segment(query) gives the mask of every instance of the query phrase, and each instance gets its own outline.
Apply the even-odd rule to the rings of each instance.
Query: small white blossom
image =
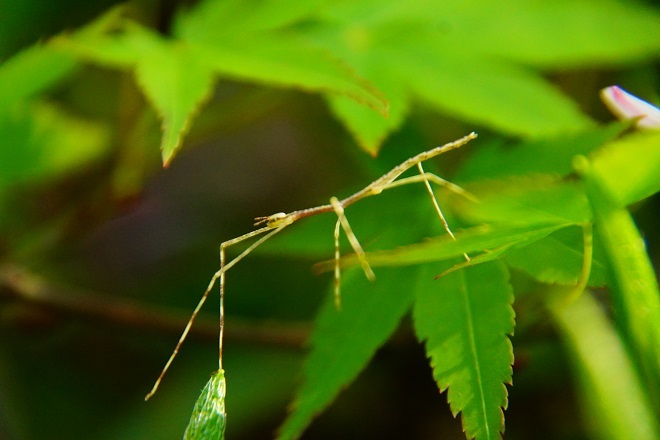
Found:
[[[640,99],[617,86],[610,86],[601,90],[600,97],[611,112],[618,118],[622,120],[637,119],[636,124],[637,128],[641,129],[660,130],[660,109],[649,103]]]

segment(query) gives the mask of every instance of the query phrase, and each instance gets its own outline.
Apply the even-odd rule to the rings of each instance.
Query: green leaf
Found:
[[[367,65],[362,57],[356,57],[349,60],[351,66],[356,69],[363,75],[368,76],[376,87],[387,97],[389,104],[388,118],[385,118],[349,99],[340,96],[329,97],[328,102],[333,113],[347,128],[355,138],[362,149],[374,156],[378,153],[380,147],[388,135],[402,125],[410,107],[407,90],[403,86],[398,76],[391,74],[386,64],[390,60],[370,59],[371,64],[379,63],[375,66]]]
[[[304,381],[294,400],[291,413],[279,431],[279,439],[296,439],[317,414],[330,404],[343,388],[353,380],[366,365],[376,351],[387,339],[397,327],[401,319],[411,306],[415,284],[419,281],[419,271],[415,269],[380,270],[373,284],[369,283],[362,272],[355,270],[348,272],[342,278],[342,310],[336,310],[331,300],[326,302],[317,319],[311,338],[312,349],[306,360],[304,368]]]
[[[647,383],[647,388],[656,402],[660,402],[660,292],[657,279],[645,248],[644,242],[629,213],[626,209],[619,207],[614,197],[608,190],[605,178],[599,174],[599,170],[583,157],[576,161],[576,168],[586,183],[588,197],[594,212],[595,230],[603,244],[614,275],[615,283],[612,290],[616,314],[620,327],[644,373]]]
[[[564,27],[564,21],[576,24],[571,2],[535,2],[534,6],[527,2],[517,1],[503,9],[498,1],[438,2],[421,0],[402,3],[390,1],[381,2],[376,11],[368,1],[352,2],[323,11],[319,22],[304,28],[309,40],[330,50],[349,62],[360,74],[379,86],[379,78],[391,78],[395,80],[388,94],[393,90],[408,103],[414,96],[420,100],[431,103],[436,109],[452,117],[482,124],[512,134],[533,137],[583,130],[594,125],[578,106],[529,66],[529,57],[518,62],[509,55],[521,44],[490,37],[491,30],[497,28],[497,33],[508,34],[499,30],[499,23],[514,21],[529,14],[542,20],[544,9],[560,10],[555,22],[545,22],[545,27],[528,26],[523,33],[512,34],[518,41],[523,34],[531,40],[540,40],[533,50],[543,56],[545,45],[556,46],[554,38],[546,38],[546,28],[551,27],[553,37],[556,29]],[[623,18],[615,23],[595,23],[598,31],[587,37],[585,47],[578,47],[583,41],[580,26],[569,26],[571,35],[561,34],[573,43],[560,46],[567,56],[557,60],[556,68],[596,46],[611,59],[630,59],[623,51],[610,50],[612,46],[604,37],[622,21],[634,22],[639,15],[631,8],[618,8]],[[372,129],[360,113],[333,110],[353,133],[376,140],[399,125]],[[650,56],[656,43],[634,43],[629,39],[631,45],[647,47],[641,50]],[[646,20],[644,30],[651,35],[650,21]],[[471,43],[466,49],[465,40]],[[625,36],[634,37],[629,31]]]
[[[424,285],[418,289],[414,309],[415,329],[420,340],[425,341],[427,354],[430,358],[434,377],[441,392],[448,390],[448,400],[453,414],[462,413],[463,428],[468,439],[499,439],[504,429],[503,409],[507,408],[507,391],[504,384],[511,384],[512,378],[513,348],[508,336],[513,335],[514,325],[513,296],[505,266],[498,262],[491,262],[451,273],[432,284]]]
[[[658,12],[651,8],[612,1],[535,1],[513,0],[504,9],[498,0],[446,2],[423,0],[403,2],[383,1],[376,9],[369,0],[340,3],[322,11],[317,25],[304,28],[309,40],[325,47],[349,62],[363,76],[379,86],[389,97],[392,89],[408,103],[414,96],[429,103],[446,115],[481,124],[512,134],[533,137],[584,129],[593,125],[574,103],[529,66],[564,69],[568,66],[620,63],[653,57],[660,47]],[[369,126],[370,121],[359,112],[333,105],[335,114],[370,152],[375,151],[376,143],[399,125],[380,122],[378,127]],[[380,78],[396,78],[396,83],[388,91],[378,83]],[[396,105],[393,99],[392,108],[406,109],[409,105]]]
[[[0,189],[15,184],[40,181],[60,175],[98,158],[106,151],[109,145],[109,134],[107,128],[99,124],[79,119],[69,115],[54,105],[43,103],[36,103],[16,109],[9,115],[0,115],[0,133],[2,133],[4,147],[0,149]]]
[[[631,204],[657,193],[660,189],[660,132],[638,132],[613,141],[594,153],[591,157],[594,170],[602,179],[607,191],[621,207]]]
[[[506,246],[523,246],[545,237],[558,229],[566,226],[566,224],[543,226],[538,225],[528,226],[496,225],[474,227],[464,231],[455,232],[455,240],[446,235],[436,237],[422,242],[404,246],[389,250],[367,252],[366,257],[372,267],[385,266],[402,266],[415,265],[428,262],[441,261],[460,256],[464,253],[484,252]],[[340,263],[343,268],[358,265],[360,261],[352,254],[341,257]],[[321,271],[331,270],[334,266],[334,261],[326,261],[318,264],[317,268]]]
[[[213,88],[213,73],[210,67],[202,62],[185,47],[179,45],[171,44],[159,46],[152,51],[144,53],[136,68],[136,76],[139,84],[162,118],[163,137],[161,143],[162,157],[164,166],[168,166],[176,152],[181,146],[183,137],[189,129],[192,120],[201,105],[211,95]]]
[[[230,35],[216,30],[225,28],[222,22],[208,23],[208,19],[236,23],[231,15],[223,14],[208,17],[199,13],[184,14],[176,25],[182,40],[166,40],[155,33],[114,13],[104,15],[93,24],[70,36],[56,39],[55,44],[85,59],[111,67],[134,69],[139,84],[163,120],[163,138],[161,145],[164,166],[169,164],[200,105],[212,93],[213,75],[218,73],[243,80],[257,81],[270,85],[296,87],[306,90],[345,95],[386,115],[388,111],[388,103],[379,91],[326,51],[309,45],[303,41],[280,32],[256,31]],[[306,14],[307,6],[290,15],[283,10],[277,22],[286,23]],[[245,21],[257,15],[265,19],[269,16],[260,8],[246,8],[243,12]],[[261,5],[268,8],[281,7],[274,3]],[[240,5],[228,5],[241,9]]]
[[[124,17],[124,8],[120,6],[111,9],[84,27],[70,34],[63,34],[54,38],[50,43],[54,47],[68,52],[84,60],[98,63],[105,66],[119,68],[128,68],[135,64],[140,58],[141,53],[140,40],[126,36],[126,29],[132,23]]]
[[[224,439],[226,420],[225,404],[226,386],[224,371],[222,369],[214,372],[202,391],[195,405],[188,425],[184,434],[184,440],[220,440]]]
[[[189,129],[192,119],[204,101],[209,97],[213,90],[213,69],[185,45],[164,39],[154,32],[126,19],[117,24],[118,28],[111,34],[93,32],[88,28],[67,38],[63,37],[58,40],[58,44],[87,59],[112,67],[130,68],[134,69],[138,84],[158,113],[162,120],[163,137],[161,143],[163,165],[167,167],[182,143],[183,137]],[[107,31],[106,27],[93,26],[100,31]],[[105,15],[98,20],[107,20]]]
[[[224,6],[220,1],[204,5],[204,10],[181,15],[177,21],[176,35],[195,49],[196,53],[215,68],[219,73],[243,80],[255,81],[277,86],[285,86],[346,96],[379,112],[383,115],[387,115],[389,104],[379,91],[343,63],[336,55],[306,42],[294,33],[276,27],[290,24],[307,16],[314,9],[309,6],[295,7],[291,13],[286,12],[286,6],[267,2],[261,4],[258,8],[238,6],[238,1]],[[269,10],[277,9],[279,17],[270,23],[257,24],[260,20],[271,21]]]
[[[7,112],[15,105],[50,87],[72,72],[77,64],[74,58],[70,55],[41,44],[38,44],[24,50],[0,65],[0,84],[4,85],[0,89],[0,114]]]
[[[583,261],[583,253],[582,232],[581,228],[569,227],[557,231],[523,248],[513,249],[506,254],[505,259],[508,264],[527,273],[539,281],[550,284],[558,284],[573,285],[577,283],[581,273]],[[610,284],[607,265],[601,246],[595,245],[588,285],[593,286],[602,286]]]
[[[410,87],[419,98],[429,102],[445,113],[510,134],[528,137],[537,137],[582,130],[590,127],[593,123],[580,112],[576,104],[534,73],[520,67],[471,57],[459,47],[427,44],[399,50],[395,56],[398,61],[401,75],[406,75]]]
[[[549,68],[616,64],[655,57],[660,49],[660,36],[657,31],[660,26],[660,16],[656,9],[637,2],[621,2],[613,0],[543,1],[515,0],[507,3],[504,9],[499,1],[461,1],[463,7],[460,11],[460,33],[456,33],[454,42],[467,52],[475,51],[493,57],[500,57],[526,64]]]
[[[601,305],[589,293],[585,293],[569,305],[555,305],[550,308],[553,317],[568,348],[572,354],[571,358],[578,375],[576,382],[589,417],[588,421],[597,438],[616,440],[625,438],[636,439],[658,439],[659,428],[651,406],[644,392],[645,384],[641,383],[624,344],[606,317]]]
[[[473,152],[454,178],[457,183],[477,180],[492,179],[529,174],[557,174],[562,176],[572,172],[572,158],[578,154],[586,154],[600,147],[605,143],[612,140],[629,127],[629,123],[614,123],[606,126],[579,132],[571,135],[531,140],[510,145],[500,141],[480,142],[479,148],[474,148]]]
[[[315,11],[329,2],[328,0],[311,0],[303,2],[295,0],[263,0],[256,2],[247,2],[240,0],[219,1],[215,0],[206,0],[200,2],[192,9],[178,15],[175,24],[175,33],[180,35],[184,33],[188,35],[213,35],[218,38],[228,37],[240,33],[269,30],[281,28],[309,18]]]
[[[524,246],[527,244],[524,240],[520,242],[514,242],[501,246],[491,250],[485,250],[481,253],[475,256],[468,256],[469,258],[461,262],[435,276],[436,279],[447,275],[453,272],[488,262],[499,260],[504,255],[512,249],[518,246]]]
[[[491,222],[525,225],[572,224],[581,224],[591,220],[592,214],[583,189],[579,182],[558,179],[550,175],[533,175],[493,181],[487,180],[470,185],[466,188],[478,197],[479,203],[469,203],[457,198],[458,208],[464,217],[474,223]]]
[[[385,118],[347,98],[341,96],[329,97],[328,102],[332,111],[337,119],[344,124],[363,150],[374,156],[377,154],[387,135],[401,125],[408,110],[409,104],[406,100],[394,97],[394,93],[384,93],[388,97],[390,104],[388,118]]]
[[[208,39],[189,41],[198,58],[203,59],[219,73],[236,79],[254,81],[270,85],[294,87],[309,91],[338,94],[346,96],[377,111],[383,115],[388,115],[388,102],[377,89],[354,73],[333,56],[325,51],[307,44],[303,41],[282,34],[264,33],[216,41]]]

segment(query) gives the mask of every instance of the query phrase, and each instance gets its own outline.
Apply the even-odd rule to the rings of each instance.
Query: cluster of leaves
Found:
[[[405,284],[388,279],[383,290],[397,286],[396,304],[384,303],[385,291],[376,296],[364,295],[365,286],[346,286],[350,300],[340,314],[326,308],[320,317],[313,338],[314,348],[306,365],[307,383],[298,396],[298,409],[284,426],[285,438],[293,437],[315,412],[327,404],[341,387],[359,372],[358,352],[365,363],[384,340],[411,306],[417,334],[425,344],[440,391],[449,388],[448,399],[454,414],[462,412],[467,438],[495,438],[504,428],[501,408],[506,408],[507,396],[503,383],[511,383],[512,350],[508,337],[513,331],[512,287],[509,282],[508,267],[521,270],[542,283],[554,286],[544,301],[574,350],[575,359],[586,378],[584,394],[593,397],[594,411],[606,417],[612,437],[653,438],[657,429],[652,402],[658,400],[658,364],[660,345],[660,300],[657,281],[639,233],[624,207],[658,191],[660,134],[630,135],[601,147],[622,129],[617,125],[577,135],[560,143],[529,142],[510,152],[492,144],[479,150],[463,169],[468,186],[481,202],[462,204],[461,211],[475,226],[456,233],[456,242],[446,235],[390,250],[367,252],[367,260],[375,267],[414,266],[415,272],[407,273]],[[612,327],[605,326],[606,317],[587,293],[575,304],[575,297],[586,287],[610,287],[622,341]],[[597,337],[587,330],[579,311],[583,308],[602,329]],[[611,386],[613,364],[621,376],[627,378],[625,391]],[[507,158],[522,151],[534,151],[533,163]],[[576,156],[578,180],[565,178],[571,169],[571,157]],[[473,256],[470,261],[447,267],[465,252]],[[344,267],[360,264],[354,255],[342,258]],[[365,327],[364,311],[377,309],[379,317],[370,316]],[[639,176],[634,179],[619,179],[622,174]],[[637,377],[630,365],[637,365],[641,376]],[[609,340],[607,345],[597,342],[599,337]],[[615,409],[624,407],[637,409],[630,412]],[[632,359],[628,358],[625,346],[631,349]],[[560,145],[566,147],[562,153],[554,149]],[[429,281],[442,272],[437,283]],[[593,354],[607,346],[606,353]],[[321,263],[329,269],[333,262]],[[597,233],[592,238],[591,224]]]
[[[541,297],[573,354],[591,415],[607,422],[597,428],[613,438],[655,438],[658,428],[654,415],[660,401],[660,308],[657,282],[640,236],[626,207],[655,194],[660,186],[659,134],[625,134],[627,125],[599,126],[543,75],[553,69],[619,65],[647,59],[660,49],[659,14],[651,8],[614,1],[512,1],[441,1],[385,2],[270,1],[254,2],[208,0],[177,14],[167,37],[133,19],[125,8],[115,8],[85,27],[27,49],[1,65],[0,84],[14,85],[0,89],[0,125],[9,148],[2,148],[0,186],[47,178],[104,155],[110,145],[108,128],[58,112],[39,94],[71,75],[83,62],[129,71],[162,120],[162,162],[169,165],[204,102],[211,96],[217,77],[321,93],[334,114],[364,150],[375,155],[387,137],[399,129],[416,101],[467,124],[527,140],[512,147],[482,138],[479,149],[459,168],[455,180],[473,193],[480,203],[451,198],[446,200],[466,226],[453,240],[441,234],[425,199],[408,199],[406,222],[423,226],[380,239],[381,250],[367,252],[368,261],[379,270],[376,284],[367,284],[357,271],[348,270],[342,280],[344,300],[341,312],[328,301],[316,320],[303,384],[296,396],[291,414],[279,431],[280,438],[296,438],[360,372],[411,309],[417,338],[424,342],[439,390],[445,391],[454,416],[460,413],[467,438],[497,439],[503,431],[508,385],[512,382],[514,314],[510,269],[521,271],[547,287]],[[214,412],[213,404],[224,404],[224,376],[214,375],[199,401],[188,436],[210,429],[224,433],[224,409]],[[262,253],[327,255],[328,248],[305,236],[319,232],[305,229],[274,240]],[[617,320],[613,327],[589,293],[579,295],[585,287],[609,287]],[[369,225],[368,213],[356,209],[351,218]],[[357,264],[354,256],[343,257],[343,268]],[[471,261],[459,263],[463,252],[472,255]],[[603,341],[596,351],[591,341]]]

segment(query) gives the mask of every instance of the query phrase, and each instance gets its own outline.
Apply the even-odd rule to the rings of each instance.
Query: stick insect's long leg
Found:
[[[269,227],[261,229],[271,229],[273,230],[256,241],[227,265],[224,265],[225,257],[225,249],[232,245],[244,240],[245,238],[236,242],[237,238],[221,244],[220,255],[221,262],[220,277],[220,318],[219,341],[219,369],[222,369],[223,340],[224,328],[224,298],[226,274],[227,270],[237,263],[246,256],[253,250],[289,225],[291,223],[282,223],[281,225],[275,228]],[[254,235],[246,234],[250,236]]]
[[[423,179],[428,192],[430,196],[435,209],[442,223],[444,228],[450,237],[456,242],[456,238],[451,230],[447,221],[436,199],[432,189],[425,173],[421,161],[417,165],[417,166]],[[466,261],[470,261],[470,257],[463,251],[463,255]]]
[[[341,220],[338,218],[335,225],[334,234],[334,264],[334,297],[336,310],[341,308],[341,282],[340,278],[341,276],[341,272],[339,263],[340,257],[340,252],[339,241],[341,226]]]
[[[145,398],[146,401],[153,396],[157,390],[162,380],[186,338],[192,326],[194,321],[205,302],[211,290],[219,278],[221,281],[221,305],[220,338],[220,358],[222,354],[223,314],[222,303],[224,292],[224,274],[228,270],[250,253],[250,252],[290,224],[291,223],[284,223],[275,228],[269,227],[264,227],[222,243],[220,247],[221,263],[221,269],[214,274],[206,290],[200,299],[180,337],[171,355],[155,383],[152,389]],[[224,253],[225,249],[233,245],[266,232],[271,231],[256,241],[226,265],[224,265]],[[219,363],[221,368],[221,357]]]
[[[472,201],[477,203],[478,199],[473,194],[461,187],[430,172],[423,172],[423,173],[399,179],[392,182],[386,185],[383,190],[391,189],[397,187],[413,183],[428,181],[442,187],[445,187],[451,191]]]
[[[365,253],[355,235],[344,213],[344,208],[336,197],[331,197],[330,203],[338,217],[337,223],[335,229],[335,300],[336,304],[340,304],[340,289],[339,250],[339,224],[343,228],[352,247],[359,260],[367,278],[371,281],[375,280],[375,275],[366,258]]]
[[[444,186],[458,194],[463,196],[471,200],[476,201],[474,196],[459,186],[452,183],[434,174],[425,172],[421,161],[416,164],[420,174],[404,178],[390,182],[381,186],[377,187],[378,192],[400,186],[412,183],[423,182],[427,190],[437,214],[441,221],[445,230],[452,239],[456,240],[455,236],[452,231],[436,199],[430,184],[432,182],[440,186]],[[466,261],[470,261],[470,257],[465,253],[462,253]]]

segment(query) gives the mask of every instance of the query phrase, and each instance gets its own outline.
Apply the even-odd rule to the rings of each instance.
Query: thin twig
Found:
[[[178,309],[156,307],[125,299],[121,299],[91,291],[60,285],[49,281],[23,268],[13,265],[2,265],[0,269],[0,294],[22,302],[31,304],[61,313],[65,313],[95,322],[102,321],[120,327],[129,327],[174,335],[179,333],[190,317],[188,312],[183,313]],[[302,349],[310,331],[310,324],[302,322],[286,322],[274,320],[257,321],[230,319],[226,335],[228,339],[235,341]],[[212,341],[216,339],[218,334],[218,319],[201,317],[191,334],[200,339]]]

